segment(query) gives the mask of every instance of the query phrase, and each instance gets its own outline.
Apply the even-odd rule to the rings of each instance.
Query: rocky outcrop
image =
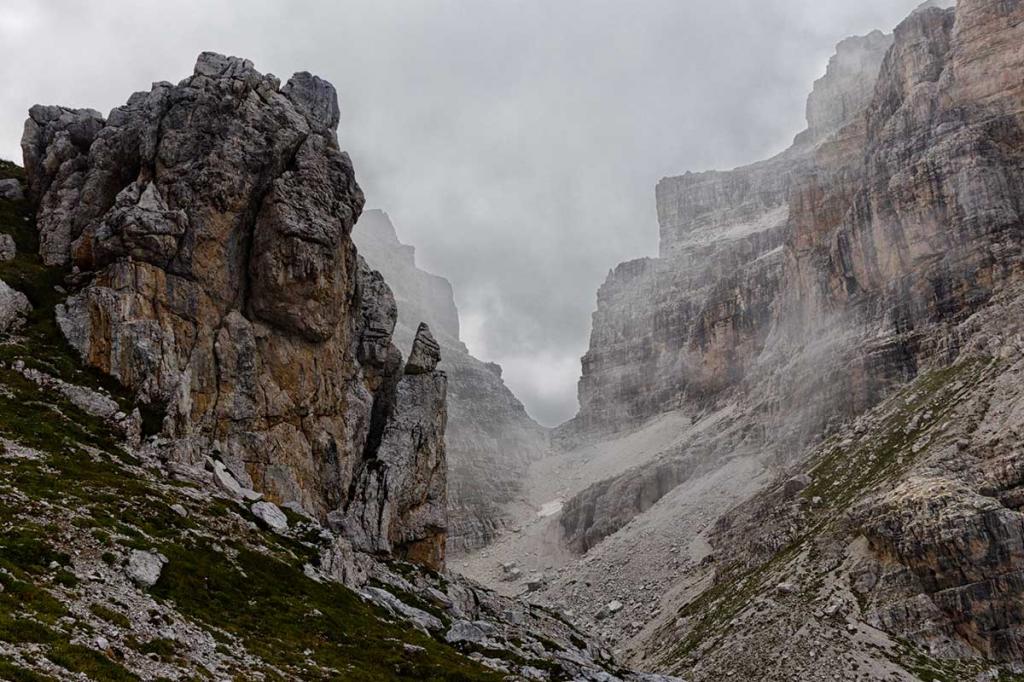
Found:
[[[660,656],[670,669],[687,670],[695,679],[717,679],[725,671],[748,676],[766,657],[777,662],[765,679],[790,679],[817,665],[806,649],[812,638],[826,648],[842,680],[852,677],[852,660],[878,668],[887,659],[920,673],[927,670],[956,679],[1019,669],[1024,618],[1021,608],[1024,514],[1020,505],[1020,373],[1024,370],[1023,289],[1019,281],[999,291],[987,307],[956,327],[965,341],[960,360],[950,367],[923,372],[921,376],[842,429],[758,495],[721,517],[709,537],[713,551],[692,576],[710,585],[667,617],[659,631],[641,646],[648,664]],[[784,634],[798,630],[804,635],[793,641]],[[782,583],[792,587],[792,598],[783,593]]]
[[[593,433],[630,429],[663,412],[680,409],[698,413],[722,393],[741,385],[778,322],[775,304],[783,284],[784,246],[791,238],[793,218],[791,196],[800,180],[813,172],[816,149],[852,121],[859,120],[870,102],[881,63],[894,37],[877,32],[841,42],[825,76],[816,83],[808,104],[808,130],[797,138],[792,148],[772,159],[727,172],[688,173],[659,181],[656,196],[660,233],[659,258],[624,263],[614,270],[600,289],[588,353],[583,358],[579,389],[580,413],[559,431],[559,437],[572,442]]]
[[[1024,4],[991,0],[960,0],[955,9],[928,2],[897,27],[891,39],[876,35],[844,44],[809,102],[809,131],[764,174],[764,163],[727,174],[689,175],[662,185],[662,259],[683,263],[693,235],[709,226],[713,241],[722,242],[779,203],[779,261],[759,325],[738,314],[756,298],[741,288],[719,318],[752,336],[720,336],[721,344],[694,345],[693,286],[671,289],[695,269],[693,265],[655,285],[647,275],[657,261],[623,266],[609,282],[628,282],[600,295],[592,347],[584,362],[579,423],[619,402],[634,424],[659,409],[673,409],[696,417],[722,413],[728,428],[747,432],[740,444],[777,473],[776,486],[715,525],[710,556],[696,563],[684,589],[690,594],[631,644],[676,670],[688,670],[698,679],[720,679],[725,670],[744,678],[789,679],[805,677],[820,658],[805,654],[814,641],[842,675],[869,659],[878,678],[891,661],[909,660],[895,640],[913,641],[926,664],[959,680],[984,671],[962,659],[980,658],[1017,665],[1021,662],[1019,429],[1008,426],[1019,411],[1018,369],[1024,215],[1024,52]],[[699,453],[682,451],[594,486],[566,504],[561,524],[572,547],[588,549],[591,564],[602,558],[595,540],[631,526],[653,535],[672,518],[654,499],[687,461]],[[735,346],[739,351],[731,382],[706,383],[707,360]],[[730,270],[696,282],[707,289],[732,285],[748,267],[742,260]],[[729,437],[701,456],[725,468],[738,442]],[[627,376],[649,372],[655,394],[621,391]],[[890,654],[866,653],[864,633]],[[671,341],[651,335],[673,319]],[[765,659],[780,662],[770,675],[760,665]],[[636,312],[649,299],[654,310]]]
[[[440,357],[439,349],[426,324],[420,324],[404,375],[397,383],[390,413],[379,436],[379,444],[370,443],[376,455],[364,459],[346,504],[346,513],[341,528],[357,549],[396,556],[439,570],[444,564],[447,523],[447,467],[444,438],[447,415],[445,403],[447,379],[443,373],[435,370]]]
[[[819,142],[846,125],[863,113],[865,104],[873,95],[876,79],[886,54],[893,41],[893,36],[876,30],[870,34],[848,38],[837,45],[836,52],[829,62],[825,75],[816,82],[806,105],[807,130],[804,134],[810,141]]]
[[[451,285],[447,280],[425,272],[416,266],[414,248],[401,243],[387,213],[369,209],[360,219],[353,233],[353,239],[370,264],[381,271],[394,291],[399,311],[395,336],[403,346],[411,342],[420,320],[427,320],[440,348],[441,366],[448,376],[448,425],[445,433],[448,459],[449,551],[459,553],[485,546],[510,523],[504,506],[521,497],[521,486],[526,467],[547,452],[547,433],[527,415],[523,406],[502,381],[500,366],[479,361],[469,353],[459,338],[459,322]]]
[[[624,475],[597,483],[572,498],[562,509],[561,524],[570,548],[582,554],[624,526],[633,518],[649,509],[669,492],[696,473],[698,464],[695,458],[666,457],[655,463],[632,469]]]
[[[401,354],[390,341],[396,320],[395,302],[384,280],[359,258],[349,235],[364,203],[348,156],[338,148],[338,100],[331,84],[307,73],[296,74],[283,88],[275,76],[258,73],[249,61],[204,52],[191,76],[177,85],[157,82],[150,92],[137,93],[105,119],[95,111],[33,106],[22,143],[31,194],[36,203],[41,256],[46,263],[69,268],[72,293],[57,312],[61,330],[86,363],[115,377],[142,401],[165,412],[162,429],[169,458],[189,464],[218,458],[244,487],[255,487],[271,501],[297,504],[322,519],[332,512],[351,510],[356,498],[388,519],[360,525],[367,548],[398,553],[439,567],[444,551],[444,375],[418,359],[414,374],[404,374]]]
[[[12,288],[0,279],[0,334],[5,334],[15,330],[20,326],[26,316],[31,310],[31,304],[23,293]]]

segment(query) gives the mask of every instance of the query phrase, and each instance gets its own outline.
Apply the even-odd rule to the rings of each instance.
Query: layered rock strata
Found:
[[[390,517],[366,529],[366,548],[417,558],[437,568],[443,559],[445,374],[421,363],[413,373],[403,372],[402,353],[390,342],[398,313],[388,285],[359,258],[349,236],[364,204],[348,155],[340,150],[336,133],[340,116],[334,87],[315,76],[299,72],[283,86],[275,76],[258,73],[249,61],[204,52],[191,76],[178,84],[158,83],[103,117],[95,111],[33,106],[22,143],[30,193],[36,203],[41,256],[47,264],[69,268],[72,293],[57,312],[61,330],[86,363],[114,376],[144,402],[165,412],[162,428],[172,459],[192,464],[209,457],[220,459],[238,480],[278,502],[294,502],[322,519],[335,510],[360,518],[389,507]],[[377,478],[396,462],[416,468]],[[374,497],[355,493],[379,485]]]
[[[590,353],[584,358],[580,415],[561,432],[573,436],[624,414],[626,427],[668,408],[699,413],[726,401],[741,400],[769,458],[780,461],[882,399],[887,392],[928,366],[956,358],[958,341],[945,330],[984,304],[1001,282],[1019,270],[1019,128],[1013,112],[1020,99],[1016,88],[975,85],[1019,61],[1010,45],[1013,28],[994,28],[990,12],[986,31],[971,26],[973,7],[966,6],[955,29],[954,10],[928,6],[913,13],[889,39],[876,36],[845,42],[828,74],[815,85],[821,93],[871,94],[839,129],[823,132],[838,114],[823,112],[812,95],[810,128],[789,151],[770,161],[728,173],[692,174],[660,183],[658,195],[663,259],[621,267],[600,292]],[[837,66],[855,44],[868,88]],[[864,50],[882,51],[885,59],[865,58]]]
[[[480,361],[468,353],[459,336],[459,320],[451,285],[447,280],[425,272],[416,266],[414,247],[401,243],[388,215],[378,210],[367,210],[361,217],[353,233],[353,239],[371,266],[381,270],[394,292],[398,307],[398,320],[395,336],[403,346],[410,343],[418,321],[425,320],[430,324],[441,350],[441,367],[448,375],[448,424],[446,435],[448,462],[449,550],[458,553],[483,547],[509,526],[510,520],[506,507],[522,496],[521,487],[527,465],[546,455],[548,443],[546,431],[530,418],[520,402],[502,381],[499,365]]]
[[[568,546],[588,554],[579,565],[585,577],[561,575],[547,594],[555,603],[600,603],[619,594],[588,594],[594,576],[614,562],[628,572],[654,560],[642,547],[673,528],[670,491],[688,489],[699,498],[714,471],[783,472],[775,491],[703,535],[677,538],[673,552],[690,546],[685,579],[656,586],[664,600],[635,599],[630,645],[667,665],[701,679],[719,679],[723,673],[783,679],[816,675],[809,646],[837,662],[824,676],[867,670],[884,677],[920,654],[925,667],[959,679],[984,672],[985,660],[1020,665],[1019,437],[1013,422],[1019,400],[1012,387],[1019,366],[1019,320],[1024,242],[1024,3],[962,0],[952,9],[928,2],[899,25],[893,34],[844,43],[808,106],[809,128],[781,157],[736,171],[685,176],[660,183],[658,195],[662,233],[661,258],[619,266],[600,293],[591,349],[583,363],[580,416],[559,432],[565,444],[593,438],[609,420],[620,434],[667,410],[690,415],[696,439],[573,496],[562,509],[560,527]],[[716,508],[700,507],[712,522],[737,500],[725,494]],[[844,60],[852,45],[875,54]],[[769,676],[759,664],[768,658],[780,662]],[[863,64],[860,80],[842,65]],[[770,279],[758,278],[773,257]],[[716,431],[699,430],[713,416]]]
[[[614,270],[599,291],[589,351],[583,359],[579,390],[580,414],[559,431],[570,441],[599,430],[631,428],[662,412],[686,408],[698,414],[710,400],[741,383],[762,350],[778,318],[775,303],[782,286],[786,243],[791,237],[794,208],[789,198],[802,178],[813,172],[815,150],[849,123],[860,118],[870,101],[880,66],[894,37],[877,32],[841,42],[825,76],[816,82],[808,104],[808,130],[797,138],[792,148],[769,160],[726,172],[689,173],[661,180],[655,191],[660,230],[659,257],[622,264]]]

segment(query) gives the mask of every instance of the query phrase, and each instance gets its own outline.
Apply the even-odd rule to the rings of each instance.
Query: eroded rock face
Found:
[[[6,334],[17,329],[23,322],[26,316],[32,310],[32,306],[25,295],[7,285],[4,281],[0,280],[0,334]]]
[[[390,554],[440,570],[444,564],[447,523],[447,467],[444,438],[447,416],[445,401],[447,379],[443,372],[418,372],[405,374],[397,384],[394,406],[381,435],[374,458],[365,458],[346,506],[345,531],[357,549]]]
[[[926,367],[955,359],[960,341],[950,330],[957,322],[986,304],[995,289],[1021,271],[1021,88],[999,74],[1021,70],[1015,7],[963,2],[956,10],[927,5],[916,11],[888,37],[877,34],[844,42],[809,102],[809,132],[799,135],[793,148],[775,159],[727,173],[688,174],[658,184],[662,258],[620,266],[602,289],[580,387],[581,414],[559,433],[572,438],[603,427],[628,428],[665,409],[701,413],[710,404],[738,401],[751,429],[761,429],[766,456],[782,461],[848,419],[878,403],[891,390]],[[823,102],[840,103],[834,111],[825,109]]]
[[[727,172],[688,173],[659,181],[656,194],[660,231],[659,258],[624,263],[613,270],[599,291],[588,353],[584,356],[579,387],[580,411],[577,417],[559,430],[558,437],[572,441],[596,432],[627,429],[665,411],[683,409],[698,413],[711,401],[742,383],[763,350],[779,317],[775,303],[785,282],[783,276],[794,219],[791,192],[812,171],[817,147],[863,116],[872,98],[881,63],[894,37],[876,32],[841,42],[825,76],[817,82],[808,103],[808,131],[798,136],[792,148],[772,159]]]
[[[777,277],[756,344],[722,335],[720,349],[739,348],[739,379],[694,392],[716,344],[693,354],[693,286],[671,289],[686,276],[634,277],[642,286],[621,285],[600,297],[594,335],[600,341],[584,361],[581,416],[621,403],[639,417],[661,408],[698,411],[702,403],[728,415],[722,423],[746,431],[757,457],[778,472],[777,486],[719,521],[709,564],[719,589],[691,602],[706,610],[671,612],[659,636],[637,644],[653,657],[667,643],[685,639],[696,679],[719,679],[725,670],[749,677],[767,659],[783,661],[770,679],[794,679],[814,663],[785,637],[796,631],[836,649],[828,656],[862,656],[857,636],[871,627],[917,644],[937,659],[983,657],[1006,662],[1021,661],[1021,500],[1019,404],[1021,278],[1024,249],[1024,51],[1024,3],[992,0],[960,0],[955,9],[928,2],[899,25],[890,40],[870,36],[857,44],[890,45],[883,56],[852,60],[877,72],[869,84],[841,76],[841,52],[809,106],[810,128],[783,157],[789,166],[766,178],[757,165],[728,174],[688,175],[663,186],[673,189],[662,217],[662,259],[682,259],[689,227],[712,225],[718,243],[777,201],[784,208]],[[590,488],[566,504],[561,525],[579,550],[590,547],[646,509],[672,479],[664,458]],[[653,366],[654,387],[675,386],[671,391],[614,398],[623,380],[613,372],[618,362],[625,377]],[[706,466],[727,462],[736,443],[723,441],[701,455]],[[751,576],[765,582],[745,600],[718,599]],[[732,281],[736,269],[698,282],[709,289]],[[855,114],[831,88],[840,87],[861,103]],[[692,451],[669,456],[684,477]],[[755,298],[740,288],[732,299],[738,311]],[[669,320],[678,320],[672,333],[656,337]],[[635,312],[645,299],[654,301],[653,311]],[[807,455],[815,466],[792,469]],[[779,592],[782,583],[796,587],[796,593]],[[724,607],[723,622],[707,628]]]
[[[820,141],[846,125],[863,113],[865,105],[873,95],[876,79],[885,56],[893,42],[893,36],[876,30],[870,34],[848,38],[838,44],[835,55],[830,59],[825,76],[817,81],[807,103],[806,114],[809,130],[804,134],[814,141]]]
[[[499,366],[476,360],[459,339],[459,321],[451,284],[446,280],[423,271],[416,266],[414,247],[401,243],[388,215],[378,209],[364,212],[355,228],[353,238],[370,264],[382,272],[395,293],[398,321],[394,336],[402,346],[413,345],[419,321],[427,321],[441,351],[440,368],[448,375],[448,423],[445,432],[448,460],[449,552],[459,553],[485,546],[506,527],[508,521],[504,506],[518,497],[526,466],[547,452],[547,433],[527,415],[522,404],[503,383]]]
[[[137,93],[105,119],[92,111],[33,106],[22,143],[31,194],[37,203],[41,253],[46,263],[72,267],[74,291],[57,313],[61,330],[87,363],[116,377],[143,401],[166,409],[163,433],[173,438],[172,457],[195,464],[208,455],[222,460],[237,480],[279,503],[297,502],[320,518],[349,504],[353,491],[368,484],[368,462],[428,468],[387,477],[382,506],[417,497],[415,508],[395,508],[390,526],[366,529],[375,548],[388,552],[393,537],[406,546],[423,539],[440,546],[424,554],[435,567],[443,561],[444,508],[442,475],[445,385],[444,375],[425,367],[415,388],[402,375],[401,353],[391,344],[396,305],[386,283],[358,257],[349,236],[364,204],[348,155],[340,150],[335,130],[339,120],[336,92],[329,83],[307,73],[297,74],[284,86],[243,59],[206,53],[199,56],[193,75],[176,85],[158,82],[149,93]],[[419,496],[421,474],[432,494]],[[414,437],[401,429],[424,427]]]

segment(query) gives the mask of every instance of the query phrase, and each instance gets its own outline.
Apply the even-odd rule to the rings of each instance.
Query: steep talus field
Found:
[[[3,161],[0,175],[0,678],[14,680],[348,679],[353,680],[670,680],[623,670],[607,651],[555,611],[522,600],[508,599],[444,569],[447,532],[447,375],[439,368],[444,346],[419,319],[395,336],[398,308],[386,280],[360,257],[349,235],[363,204],[349,158],[338,148],[338,104],[332,85],[305,72],[283,84],[241,59],[204,52],[191,76],[177,85],[158,83],[104,117],[93,110],[35,105],[24,130],[25,169]]]

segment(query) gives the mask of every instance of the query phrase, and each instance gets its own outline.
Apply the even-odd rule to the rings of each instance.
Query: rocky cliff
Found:
[[[963,679],[1020,670],[1019,435],[1015,426],[1021,295],[1024,169],[1024,3],[963,0],[954,8],[927,2],[887,36],[878,33],[844,42],[808,102],[808,128],[788,151],[768,161],[725,173],[689,174],[660,182],[657,194],[662,243],[659,258],[619,265],[599,292],[590,349],[583,361],[580,415],[557,432],[568,462],[591,440],[647,443],[671,414],[684,422],[657,454],[638,448],[635,460],[566,498],[553,538],[583,558],[560,561],[541,593],[644,661],[702,679],[857,679]]]
[[[589,350],[583,360],[579,388],[580,414],[560,430],[560,436],[575,440],[593,431],[634,427],[664,411],[682,409],[698,413],[720,393],[739,384],[763,348],[777,317],[773,309],[782,284],[785,242],[791,237],[790,194],[799,178],[810,172],[816,147],[864,112],[892,36],[877,32],[841,42],[825,76],[816,82],[808,103],[808,130],[797,138],[792,148],[769,160],[727,172],[691,173],[661,180],[655,192],[660,231],[659,257],[623,264],[614,270],[599,291]]]
[[[459,322],[451,285],[447,280],[425,272],[416,266],[414,248],[401,243],[388,216],[380,210],[364,212],[354,231],[353,238],[369,265],[381,271],[394,292],[398,307],[398,321],[394,337],[404,346],[420,320],[428,321],[441,347],[441,368],[448,376],[448,421],[446,439],[448,461],[449,549],[456,554],[483,547],[509,526],[510,520],[506,507],[521,497],[524,473],[529,464],[545,455],[548,447],[546,431],[530,418],[520,402],[502,381],[500,367],[492,363],[484,363],[470,355],[459,337]]]
[[[164,415],[161,428],[169,459],[192,465],[214,457],[241,483],[280,503],[294,503],[320,518],[344,516],[361,548],[417,558],[436,568],[443,564],[445,528],[445,376],[428,364],[412,372],[391,340],[398,313],[388,285],[358,255],[349,235],[364,205],[348,156],[339,149],[336,129],[340,119],[336,93],[328,82],[301,72],[282,86],[274,76],[259,74],[248,61],[203,53],[193,75],[176,85],[158,82],[149,93],[138,93],[104,119],[96,111],[33,106],[22,143],[30,193],[37,205],[40,254],[45,264],[70,268],[71,295],[56,310],[61,331],[87,364],[113,376],[144,404]]]
[[[105,118],[92,111],[33,107],[24,138],[26,169],[0,161],[0,655],[0,678],[13,680],[266,679],[565,680],[672,682],[672,678],[633,673],[619,667],[608,652],[553,611],[502,597],[443,569],[446,525],[446,375],[437,369],[443,346],[420,320],[396,336],[409,351],[406,361],[391,341],[398,314],[389,286],[357,255],[349,233],[363,206],[348,158],[337,148],[337,97],[329,83],[298,73],[283,87],[242,60],[203,53],[192,76],[176,86],[160,83]]]

